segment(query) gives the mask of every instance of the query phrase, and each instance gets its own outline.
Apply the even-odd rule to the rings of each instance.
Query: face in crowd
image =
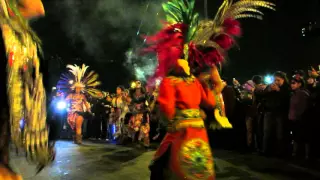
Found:
[[[277,86],[281,87],[284,83],[285,80],[283,78],[276,76],[274,78],[274,82]]]
[[[81,93],[81,87],[77,87],[76,86],[75,91],[77,94]]]
[[[119,87],[117,87],[116,92],[117,95],[121,95],[122,93],[122,89]]]
[[[302,85],[301,83],[293,80],[291,82],[291,88],[292,90],[296,90],[300,88]]]

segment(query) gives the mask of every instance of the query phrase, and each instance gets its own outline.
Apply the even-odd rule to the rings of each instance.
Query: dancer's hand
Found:
[[[232,126],[227,117],[221,116],[219,110],[217,109],[214,110],[214,115],[217,121],[221,126],[223,128],[232,128]]]

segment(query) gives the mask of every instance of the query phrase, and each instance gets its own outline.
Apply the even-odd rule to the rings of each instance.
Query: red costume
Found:
[[[207,68],[211,69],[213,67],[224,59],[225,51],[229,49],[234,43],[233,36],[240,36],[240,29],[239,22],[234,19],[248,17],[259,17],[260,11],[254,9],[258,7],[262,7],[273,8],[273,4],[262,1],[258,1],[244,0],[234,3],[230,0],[225,0],[213,21],[198,21],[198,15],[194,10],[195,0],[172,0],[162,5],[165,12],[168,23],[166,27],[153,36],[146,37],[146,41],[149,46],[144,52],[154,52],[157,54],[159,63],[154,76],[149,80],[149,85],[153,85],[156,78],[162,78],[159,91],[158,102],[162,113],[168,120],[167,133],[156,153],[150,166],[151,174],[151,180],[166,180],[170,179],[179,180],[214,180],[215,176],[212,152],[208,142],[208,138],[203,119],[201,117],[200,109],[205,108],[215,115],[216,119],[221,127],[228,128],[232,127],[227,118],[223,116],[223,102],[215,102],[215,98],[211,90],[212,84],[199,80],[190,74],[190,71],[200,74]],[[215,78],[217,71],[211,71],[212,80],[214,84],[221,78]],[[249,14],[248,12],[259,13],[257,14]],[[217,108],[216,103],[221,104]]]
[[[215,179],[214,172],[213,158],[210,146],[209,146],[207,133],[204,127],[204,123],[200,115],[200,104],[213,108],[215,104],[214,99],[211,93],[206,93],[207,89],[204,90],[202,86],[198,80],[192,76],[187,78],[172,76],[164,78],[160,86],[160,93],[158,99],[161,111],[165,114],[169,121],[168,132],[162,142],[154,157],[154,161],[157,161],[166,151],[170,151],[169,169],[171,169],[170,177],[174,177],[178,179],[202,179],[211,180]]]

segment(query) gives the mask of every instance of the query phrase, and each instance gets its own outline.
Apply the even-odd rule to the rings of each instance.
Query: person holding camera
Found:
[[[264,110],[265,112],[263,121],[263,154],[268,155],[273,154],[282,155],[285,151],[285,128],[287,123],[290,97],[290,93],[289,84],[287,78],[286,73],[279,71],[274,74],[274,82],[266,87],[267,88],[263,91],[264,101],[265,99]]]

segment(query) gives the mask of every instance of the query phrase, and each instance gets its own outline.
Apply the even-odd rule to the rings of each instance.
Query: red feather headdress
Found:
[[[158,65],[154,75],[151,79],[153,80],[164,77],[168,72],[168,71],[176,66],[177,59],[181,58],[183,54],[184,40],[184,35],[187,30],[187,25],[180,23],[171,25],[167,24],[166,23],[164,29],[152,36],[145,36],[146,43],[149,47],[145,48],[142,52],[143,54],[150,53],[157,53]]]
[[[239,21],[236,19],[245,18],[254,18],[261,19],[263,14],[258,8],[262,7],[274,10],[274,4],[272,3],[260,0],[241,0],[235,3],[231,0],[224,0],[213,20],[198,21],[198,14],[194,12],[194,8],[195,0],[172,0],[163,4],[163,8],[166,14],[167,23],[164,28],[154,35],[152,36],[145,36],[148,47],[141,52],[146,53],[155,52],[157,55],[159,63],[153,78],[162,77],[166,75],[176,64],[177,60],[183,57],[189,61],[190,68],[200,70],[204,67],[211,66],[221,62],[225,59],[226,53],[235,43],[234,38],[241,36],[241,30]]]

